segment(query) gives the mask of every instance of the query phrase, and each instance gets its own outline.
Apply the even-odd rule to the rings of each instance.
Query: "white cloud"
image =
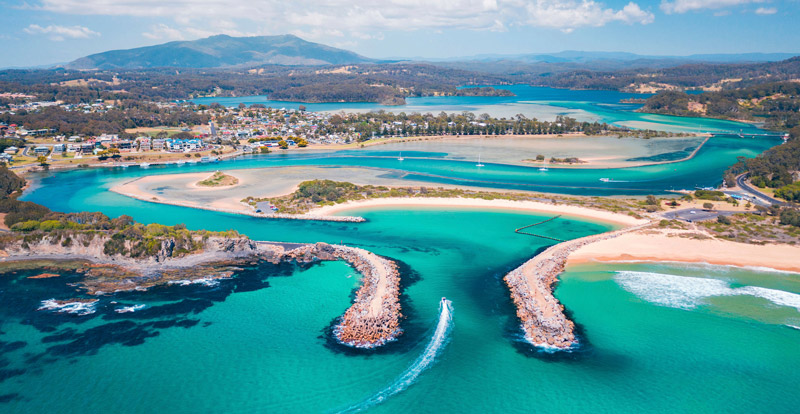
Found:
[[[36,24],[32,24],[23,30],[29,34],[34,35],[43,34],[47,35],[51,40],[58,41],[62,41],[66,38],[71,38],[75,39],[80,38],[87,38],[95,36],[100,36],[100,34],[85,27],[81,26],[69,26],[49,25],[45,27]]]
[[[566,32],[570,32],[579,27],[588,26],[603,26],[612,21],[618,21],[629,24],[648,24],[653,22],[654,14],[643,10],[635,3],[631,2],[619,10],[605,8],[603,4],[591,0],[575,1],[561,1],[537,0],[530,3],[527,7],[530,25],[556,28]]]
[[[756,12],[754,13],[761,15],[769,15],[777,13],[777,8],[773,7],[766,8],[764,7],[760,7],[754,11]]]
[[[142,33],[143,36],[150,39],[159,40],[183,40],[184,37],[180,30],[171,27],[164,24],[152,25],[149,32]]]
[[[676,13],[684,13],[689,11],[693,11],[705,9],[718,9],[754,3],[761,3],[765,0],[675,0],[671,1],[667,0],[662,0],[660,7],[664,12],[669,14]]]
[[[461,29],[502,31],[513,26],[527,25],[571,31],[581,27],[598,27],[614,22],[630,24],[649,24],[655,16],[632,1],[620,9],[611,8],[598,0],[319,0],[47,0],[40,0],[39,8],[54,12],[74,14],[115,15],[171,18],[182,27],[181,32],[187,35],[191,26],[196,33],[211,31],[207,26],[223,20],[230,22],[247,20],[258,24],[271,34],[288,33],[309,33],[321,40],[337,30],[348,36],[378,38],[382,31]],[[236,31],[235,26],[224,28],[230,35]],[[151,31],[147,34],[157,35],[162,32]]]

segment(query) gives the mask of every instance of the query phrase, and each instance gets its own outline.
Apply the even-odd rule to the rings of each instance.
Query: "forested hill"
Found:
[[[766,128],[776,130],[788,130],[800,126],[800,82],[776,82],[761,84],[739,89],[714,92],[705,92],[701,94],[689,94],[679,91],[667,91],[659,93],[647,100],[641,110],[643,112],[684,116],[699,116],[738,120],[759,121],[764,120]]]
[[[219,35],[192,41],[178,41],[152,46],[103,52],[78,59],[65,66],[71,69],[135,69],[165,67],[188,68],[212,68],[261,65],[266,64],[295,65],[325,65],[372,62],[372,60],[352,52],[306,41],[292,35],[244,37],[233,37],[225,35]]]
[[[651,86],[657,89],[684,89],[703,88],[715,90],[740,88],[768,82],[800,79],[800,55],[792,58],[776,62],[744,63],[703,63],[679,65],[674,67],[653,69],[645,68],[616,71],[595,71],[587,69],[551,74],[543,74],[530,81],[535,85],[587,89],[605,89],[635,91],[641,86]]]

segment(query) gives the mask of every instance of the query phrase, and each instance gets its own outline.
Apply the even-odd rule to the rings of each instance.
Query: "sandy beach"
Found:
[[[754,245],[715,239],[699,239],[679,237],[680,231],[666,231],[649,229],[625,234],[615,238],[598,241],[584,246],[569,255],[568,265],[590,262],[675,262],[700,263],[746,267],[759,267],[800,273],[800,246],[781,244]]]
[[[583,207],[563,204],[553,204],[534,201],[488,200],[473,198],[427,198],[415,197],[413,198],[387,198],[352,201],[332,206],[325,206],[314,210],[307,214],[320,215],[332,215],[355,209],[397,207],[443,207],[466,208],[495,209],[506,209],[524,211],[541,212],[564,215],[608,222],[624,226],[631,226],[640,225],[648,222],[648,220],[611,212]]]

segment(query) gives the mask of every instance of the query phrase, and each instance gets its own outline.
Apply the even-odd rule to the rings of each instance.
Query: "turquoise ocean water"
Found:
[[[731,158],[761,152],[775,141],[716,137],[690,162],[627,169],[575,171],[550,170],[552,176],[542,177],[533,169],[491,163],[479,171],[470,163],[440,159],[434,153],[405,158],[401,169],[390,156],[352,154],[271,155],[209,165],[70,171],[37,177],[34,188],[23,197],[60,211],[101,211],[111,216],[127,214],[144,223],[184,224],[193,229],[235,229],[255,239],[300,242],[324,241],[358,246],[401,262],[405,335],[377,352],[356,352],[330,341],[329,328],[350,304],[359,276],[344,263],[332,262],[300,267],[292,264],[252,266],[217,284],[175,285],[105,296],[85,315],[38,310],[44,300],[83,297],[72,285],[80,276],[67,273],[56,279],[27,279],[41,270],[0,273],[0,413],[91,412],[150,413],[275,413],[338,412],[349,409],[380,413],[411,412],[743,412],[795,412],[800,400],[796,390],[800,377],[800,313],[800,275],[759,270],[668,264],[579,265],[569,268],[555,292],[579,327],[581,345],[575,352],[548,354],[522,343],[514,309],[500,277],[549,245],[545,240],[513,233],[513,229],[545,219],[546,215],[511,211],[427,208],[401,210],[389,208],[347,212],[367,217],[366,223],[325,223],[271,220],[141,202],[106,191],[115,183],[150,174],[287,165],[363,165],[434,182],[477,183],[500,188],[557,188],[568,194],[594,194],[599,176],[629,182],[611,183],[601,194],[635,194],[715,182]],[[610,230],[609,225],[562,217],[536,228],[543,234],[569,239]],[[441,318],[440,297],[452,301],[452,318]],[[447,325],[438,341],[431,341],[440,322]],[[135,313],[115,312],[139,304]]]

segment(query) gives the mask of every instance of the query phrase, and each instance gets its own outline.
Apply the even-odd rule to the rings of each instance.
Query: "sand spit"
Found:
[[[598,241],[614,238],[649,225],[648,223],[624,229],[567,241],[551,247],[507,274],[504,279],[510,290],[512,299],[517,308],[517,312],[526,340],[535,346],[550,349],[566,350],[577,344],[574,329],[574,323],[564,315],[564,307],[553,295],[553,286],[564,269],[570,254],[579,248]]]
[[[445,207],[466,208],[499,209],[553,213],[567,216],[578,217],[629,226],[641,225],[650,221],[623,214],[573,205],[550,203],[535,201],[521,201],[497,199],[490,200],[475,198],[398,197],[394,198],[383,198],[352,201],[331,206],[324,206],[311,211],[308,215],[328,216],[352,209],[383,207]]]
[[[110,191],[132,198],[148,202],[215,211],[225,213],[246,215],[259,218],[276,219],[308,220],[317,221],[346,222],[364,222],[365,218],[350,216],[339,216],[315,214],[293,214],[256,212],[242,203],[237,202],[233,203],[216,203],[199,205],[188,200],[166,200],[145,192],[138,188],[137,184],[143,182],[152,177],[161,177],[159,176],[151,176],[142,178],[117,186],[110,188]],[[224,186],[219,188],[213,188],[210,190],[226,189]]]

